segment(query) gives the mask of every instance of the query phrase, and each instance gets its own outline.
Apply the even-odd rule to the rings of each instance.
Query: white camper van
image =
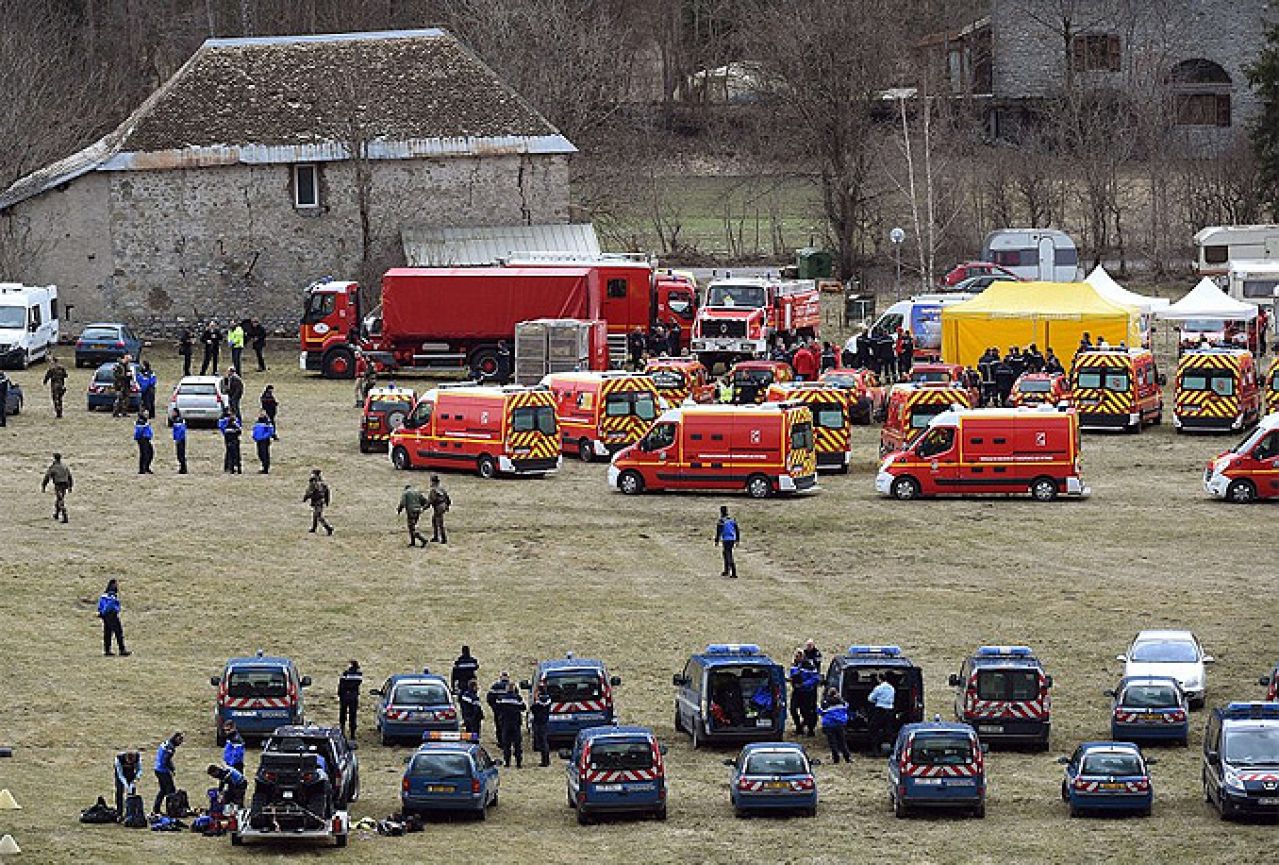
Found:
[[[1223,285],[1224,290],[1233,299],[1269,308],[1274,304],[1279,288],[1279,261],[1245,260],[1234,260],[1229,263]],[[1223,280],[1218,278],[1217,283],[1221,284]]]
[[[1202,229],[1194,235],[1196,273],[1201,275],[1218,276],[1227,274],[1231,262],[1243,260],[1279,262],[1279,225],[1273,224],[1251,225],[1211,226]]]
[[[1025,280],[1061,282],[1072,282],[1080,279],[1078,250],[1073,240],[1066,233],[1053,229],[1003,229],[990,232],[983,245],[981,260],[1002,266]]]
[[[30,287],[15,283],[0,283],[0,366],[24,369],[34,360],[47,356],[59,340],[58,292],[56,286]]]

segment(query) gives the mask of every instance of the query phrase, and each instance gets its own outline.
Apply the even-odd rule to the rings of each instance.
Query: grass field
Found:
[[[1160,751],[1152,819],[1070,820],[1058,798],[1058,755],[1108,732],[1106,689],[1118,679],[1117,655],[1143,626],[1193,627],[1218,662],[1210,671],[1210,704],[1261,696],[1256,681],[1278,655],[1273,506],[1234,507],[1206,500],[1200,482],[1204,460],[1234,440],[1175,436],[1168,425],[1133,436],[1086,436],[1083,469],[1094,498],[1046,505],[1023,500],[889,502],[873,495],[876,431],[858,428],[852,474],[824,479],[814,496],[757,502],[734,496],[654,495],[631,499],[607,491],[604,466],[570,463],[551,479],[482,481],[470,475],[445,476],[454,502],[448,548],[409,549],[394,510],[404,478],[380,456],[358,454],[350,385],[305,377],[284,345],[266,375],[248,375],[248,394],[273,381],[283,405],[274,473],[260,477],[246,447],[246,475],[223,476],[216,433],[192,430],[192,475],[176,476],[164,425],[157,427],[157,474],[139,478],[128,422],[83,410],[88,370],[73,370],[67,418],[56,422],[38,383],[44,367],[13,375],[27,390],[27,410],[0,434],[0,623],[4,623],[0,743],[15,746],[14,759],[0,760],[0,787],[11,789],[25,810],[0,813],[0,833],[13,833],[26,852],[18,861],[64,863],[274,861],[292,850],[231,848],[227,840],[77,825],[78,811],[110,791],[111,755],[125,746],[142,748],[148,770],[157,743],[177,728],[189,733],[177,757],[179,784],[200,800],[214,758],[210,677],[227,657],[261,648],[291,656],[316,683],[307,693],[308,717],[336,722],[335,682],[348,657],[360,658],[370,683],[391,672],[446,667],[463,642],[475,647],[485,684],[503,668],[525,677],[536,660],[570,650],[604,658],[624,683],[616,692],[622,719],[654,726],[670,747],[670,820],[578,827],[565,805],[562,765],[503,772],[501,805],[485,823],[443,822],[405,838],[353,837],[349,849],[322,853],[339,861],[690,862],[1261,862],[1273,854],[1276,826],[1223,823],[1200,800],[1198,751],[1205,713],[1195,712],[1191,748]],[[899,643],[925,668],[928,712],[951,714],[946,678],[979,643],[1024,643],[1036,647],[1055,679],[1053,749],[1046,754],[994,752],[988,761],[990,801],[986,820],[891,817],[881,759],[818,768],[822,803],[817,820],[732,819],[721,752],[695,752],[672,730],[672,676],[692,651],[712,641],[756,641],[780,661],[809,636],[829,655],[854,642]],[[360,739],[363,793],[352,814],[382,817],[395,811],[405,750],[375,743],[367,698]],[[129,659],[102,657],[94,600],[110,576],[121,580]],[[710,536],[721,503],[731,504],[742,522],[741,580],[722,580]],[[39,480],[52,450],[63,451],[76,476],[68,527],[50,521],[52,495],[40,495]],[[310,535],[302,493],[310,467],[322,467],[333,489],[335,536]],[[147,350],[166,390],[178,374],[169,345]],[[156,785],[147,770],[142,790],[149,802]]]

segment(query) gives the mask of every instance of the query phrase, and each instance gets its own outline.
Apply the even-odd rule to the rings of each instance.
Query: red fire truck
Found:
[[[452,268],[394,268],[383,275],[379,305],[366,317],[362,311],[360,287],[355,282],[325,281],[308,286],[300,332],[302,367],[335,379],[354,376],[357,351],[386,368],[426,368],[469,367],[475,377],[494,376],[499,368],[498,342],[513,344],[516,323],[541,318],[605,319],[611,346],[621,357],[627,333],[639,327],[647,332],[655,322],[687,314],[696,296],[685,283],[665,283],[660,294],[651,265],[620,261],[587,264]],[[604,355],[592,349],[592,357]]]
[[[799,338],[811,338],[818,334],[821,315],[820,294],[812,280],[787,281],[771,278],[728,277],[713,282],[708,286],[705,304],[698,312],[693,332],[692,350],[712,372],[717,362],[730,366],[737,360],[764,356],[779,337],[789,345]]]

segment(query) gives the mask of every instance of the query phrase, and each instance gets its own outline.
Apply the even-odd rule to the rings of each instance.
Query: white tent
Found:
[[[1258,315],[1258,307],[1252,304],[1236,300],[1228,296],[1209,278],[1205,277],[1185,296],[1165,309],[1159,311],[1155,314],[1163,320],[1189,320],[1218,319],[1228,321],[1252,320]]]
[[[1131,291],[1118,284],[1100,264],[1084,279],[1103,297],[1110,302],[1120,305],[1134,307],[1146,314],[1156,313],[1169,307],[1170,301],[1163,298],[1148,297]]]

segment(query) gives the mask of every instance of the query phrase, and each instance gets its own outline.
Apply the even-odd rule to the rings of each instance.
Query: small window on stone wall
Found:
[[[320,207],[319,194],[319,177],[318,166],[314,164],[298,164],[293,166],[294,180],[293,186],[294,190],[295,207],[299,209],[311,209]]]

